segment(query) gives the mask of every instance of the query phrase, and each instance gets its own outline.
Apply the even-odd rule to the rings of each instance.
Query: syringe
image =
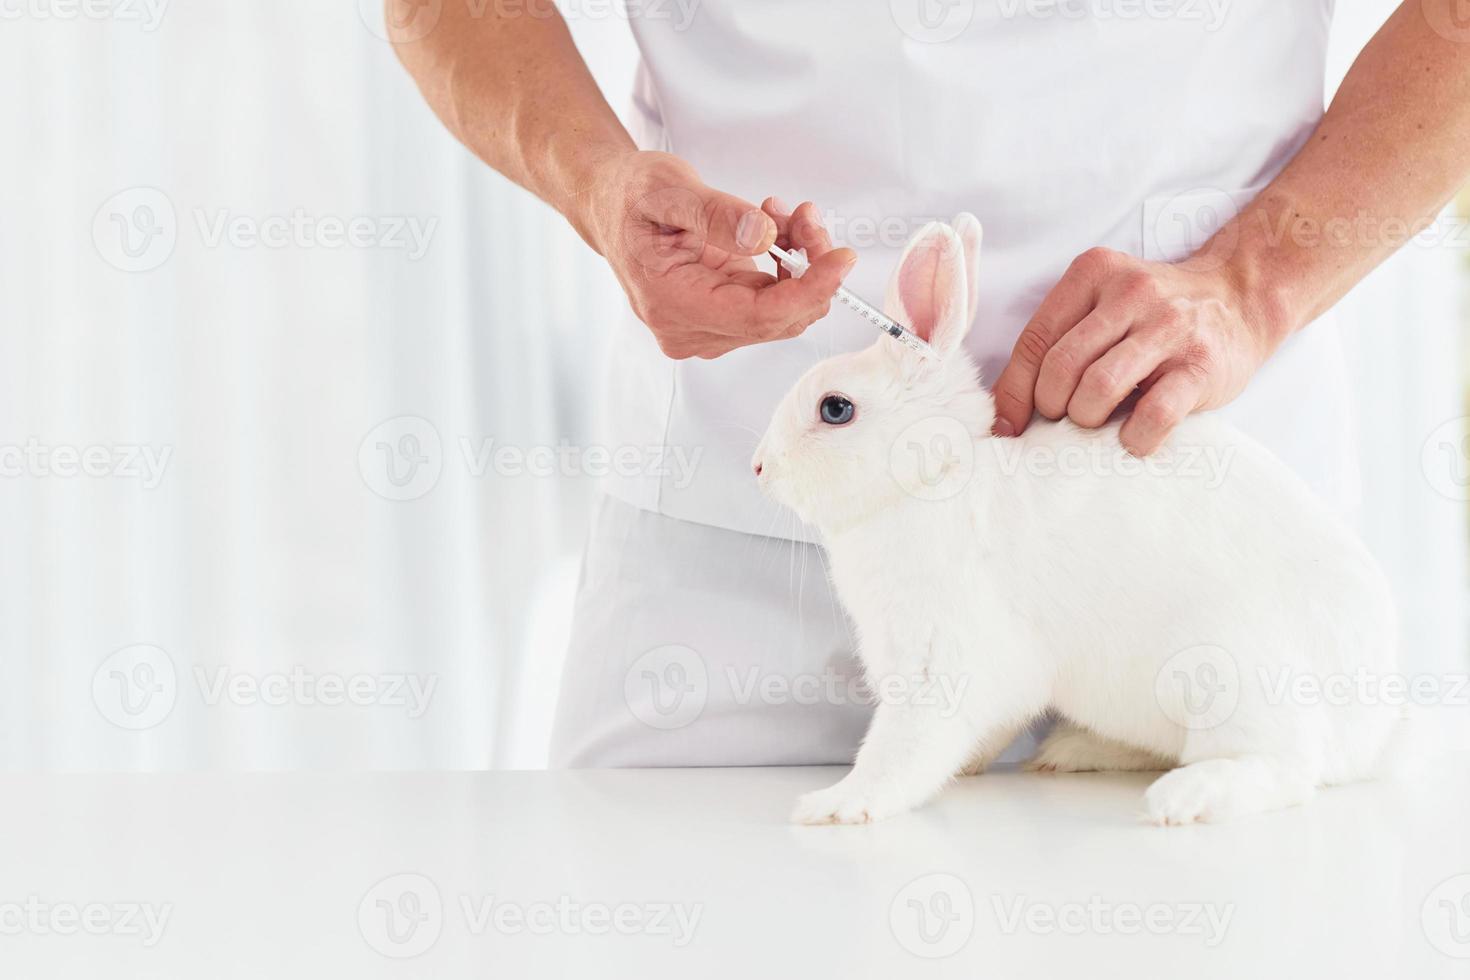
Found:
[[[835,297],[893,339],[926,358],[935,358],[936,354],[931,346],[907,328],[885,315],[877,308],[845,288],[838,286]],[[770,249],[771,255],[794,276],[801,276],[809,265],[802,256],[773,245]]]

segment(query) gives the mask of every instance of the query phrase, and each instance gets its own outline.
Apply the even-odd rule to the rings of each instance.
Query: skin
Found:
[[[1023,330],[995,388],[998,436],[1020,434],[1037,413],[1095,428],[1136,395],[1120,438],[1138,456],[1153,452],[1185,415],[1230,403],[1286,338],[1317,318],[1442,209],[1470,174],[1470,31],[1456,29],[1459,0],[1405,0],[1356,61],[1315,133],[1274,182],[1195,254],[1179,263],[1152,262],[1103,248],[1077,257]],[[445,3],[432,30],[415,29],[416,0],[386,0],[396,51],[450,131],[490,166],[557,208],[614,270],[634,309],[670,358],[716,357],[742,346],[795,336],[827,313],[836,288],[857,259],[852,250],[833,248],[812,204],[793,209],[770,198],[760,207],[706,186],[688,164],[670,155],[638,150],[597,88],[551,0],[506,5]],[[807,250],[813,267],[802,279],[758,272],[753,259],[776,243]]]

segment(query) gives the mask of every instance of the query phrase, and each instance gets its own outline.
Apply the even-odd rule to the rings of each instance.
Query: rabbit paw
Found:
[[[1167,825],[1210,822],[1292,806],[1305,802],[1314,795],[1317,779],[1315,770],[1293,759],[1259,755],[1199,761],[1164,774],[1145,791],[1145,800],[1148,818],[1156,824]]]
[[[1198,763],[1166,773],[1145,790],[1145,802],[1149,821],[1158,825],[1179,825],[1225,819],[1248,807],[1245,800],[1240,799],[1236,782],[1212,763]]]
[[[793,823],[808,825],[865,824],[902,812],[904,808],[884,800],[880,795],[841,783],[831,787],[808,793],[800,797],[791,817]]]
[[[1167,761],[1144,750],[1131,747],[1077,728],[1068,727],[1055,730],[1040,745],[1035,755],[1023,764],[1027,771],[1066,773],[1124,771],[1161,771],[1171,767]]]

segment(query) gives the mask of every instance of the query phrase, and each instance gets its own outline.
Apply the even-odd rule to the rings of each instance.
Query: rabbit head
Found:
[[[936,222],[925,227],[909,242],[892,277],[884,311],[930,344],[937,356],[927,359],[883,335],[868,349],[823,360],[808,371],[782,399],[751,462],[764,492],[822,530],[830,529],[886,506],[927,476],[922,454],[902,452],[902,441],[925,423],[938,420],[974,439],[988,438],[994,417],[993,399],[981,384],[976,367],[962,346],[976,312],[981,226],[971,214],[961,214],[952,226]]]

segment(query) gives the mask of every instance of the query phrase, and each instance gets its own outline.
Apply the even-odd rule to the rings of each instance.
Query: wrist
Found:
[[[1272,225],[1267,208],[1259,199],[1224,227],[1197,253],[1180,264],[1213,275],[1227,305],[1236,312],[1261,349],[1263,360],[1268,357],[1292,334],[1307,322],[1299,289],[1293,285],[1301,280],[1295,264],[1268,232]]]
[[[607,254],[610,215],[620,211],[621,188],[625,184],[626,165],[639,151],[625,135],[625,141],[610,140],[573,147],[555,166],[558,177],[552,182],[555,188],[543,196],[562,215],[587,244],[600,254]]]
[[[1257,253],[1243,254],[1237,253],[1220,268],[1222,285],[1245,325],[1260,345],[1264,360],[1303,324],[1290,289],[1277,279],[1278,272],[1272,268],[1269,258]]]

